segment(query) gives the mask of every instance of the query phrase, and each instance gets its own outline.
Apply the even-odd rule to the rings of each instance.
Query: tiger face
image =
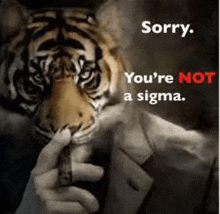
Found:
[[[79,144],[87,142],[94,137],[99,128],[100,116],[108,107],[121,103],[124,86],[122,75],[125,70],[124,63],[112,36],[103,29],[93,15],[89,11],[81,10],[60,9],[58,10],[44,10],[32,12],[25,16],[25,20],[22,24],[20,28],[15,31],[11,37],[9,36],[2,49],[3,59],[1,65],[2,74],[4,78],[5,91],[4,96],[6,96],[24,113],[34,120],[35,127],[34,129],[35,135],[41,135],[50,140],[58,130],[68,127],[72,135],[72,141]],[[108,115],[106,118],[114,117],[114,115]]]

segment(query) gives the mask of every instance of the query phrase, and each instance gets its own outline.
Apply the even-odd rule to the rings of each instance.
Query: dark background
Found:
[[[139,74],[151,74],[154,72],[176,76],[179,70],[190,71],[214,71],[218,72],[218,51],[219,47],[218,40],[218,0],[168,0],[164,1],[160,0],[119,0],[115,1],[120,7],[120,12],[123,34],[121,44],[125,49],[132,66],[132,70]],[[135,90],[143,92],[147,89],[152,92],[179,92],[186,97],[186,102],[161,102],[156,105],[150,105],[146,102],[139,102],[139,104],[151,112],[157,114],[166,119],[181,125],[189,129],[195,128],[205,131],[213,130],[218,128],[218,75],[213,84],[163,84],[139,85]],[[1,178],[1,185],[6,187],[16,193],[19,189],[14,189],[13,183],[10,179],[25,183],[28,178],[29,172],[34,165],[37,157],[35,145],[31,140],[24,138],[19,143],[13,142],[14,139],[8,138],[8,135],[24,137],[29,136],[29,128],[27,121],[18,114],[12,113],[0,108],[0,131],[6,135],[6,139],[0,139],[1,150],[2,152],[0,156],[6,170],[5,177]],[[141,34],[141,23],[145,20],[161,24],[169,23],[176,24],[190,24],[194,30],[194,34],[187,35],[184,39],[180,34]],[[98,0],[94,1],[90,0],[83,1],[77,0],[18,0],[30,9],[46,7],[85,7],[95,10],[106,1]],[[8,204],[11,194],[7,199],[7,195],[3,191],[3,204],[12,209],[16,205],[12,200],[12,205]],[[18,202],[21,196],[15,194],[14,200]],[[19,176],[21,172],[25,173],[21,180]],[[25,186],[17,184],[20,188]],[[10,186],[5,186],[5,181]],[[8,168],[12,173],[8,174]],[[35,158],[32,154],[36,154]]]
[[[155,71],[162,74],[172,74],[175,78],[179,70],[188,71],[218,71],[218,0],[168,0],[164,1],[158,0],[118,0],[117,2],[121,8],[122,25],[124,32],[124,40],[122,39],[126,44],[126,51],[131,62],[132,66],[132,70],[139,74],[151,74]],[[207,130],[211,128],[217,128],[218,122],[218,75],[213,84],[178,84],[176,80],[174,84],[165,84],[137,85],[137,91],[144,92],[146,88],[151,92],[179,92],[186,98],[186,102],[160,102],[156,105],[149,105],[148,102],[139,102],[139,105],[143,106],[151,112],[158,114],[164,118],[171,121],[182,125],[189,129],[193,128]],[[141,24],[145,19],[153,23],[190,24],[194,30],[194,34],[188,34],[185,38],[181,38],[181,33],[173,34],[141,34]],[[86,0],[82,1],[78,0],[49,0],[45,1],[41,0],[20,0],[20,2],[31,9],[35,8],[50,7],[83,7],[96,9],[106,1],[104,0]]]
[[[218,71],[218,1],[194,0],[169,0],[165,1],[153,0],[142,0],[137,10],[143,11],[141,15],[137,11],[136,20],[137,26],[135,38],[132,43],[130,50],[132,57],[131,57],[134,69],[139,72],[153,72],[155,71],[176,76],[179,70],[188,71]],[[151,91],[181,92],[186,98],[186,102],[162,102],[156,105],[147,106],[150,111],[157,113],[171,121],[182,124],[188,128],[195,128],[207,130],[209,128],[217,125],[218,121],[218,76],[213,84],[171,84],[162,85],[156,84],[151,87]],[[194,34],[190,34],[181,39],[180,34],[141,34],[139,27],[142,20],[149,20],[154,23],[182,23],[186,24],[189,23],[194,30]],[[142,92],[146,86],[142,85]]]

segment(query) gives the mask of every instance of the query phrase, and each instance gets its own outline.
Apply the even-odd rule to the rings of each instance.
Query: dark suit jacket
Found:
[[[217,145],[217,141],[207,135],[198,132],[193,130],[187,130],[151,114],[139,110],[135,114],[128,118],[116,131],[112,154],[111,158],[108,191],[103,212],[103,214],[120,214],[171,213],[182,213],[186,214],[195,213],[205,213],[209,214],[218,212],[218,188],[216,164],[216,158],[218,154]],[[32,179],[30,179],[24,195],[23,201],[16,214],[30,213],[34,214],[41,213],[37,210],[36,199],[32,183]]]

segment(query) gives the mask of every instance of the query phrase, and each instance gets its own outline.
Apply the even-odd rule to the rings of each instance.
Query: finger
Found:
[[[98,181],[103,177],[104,173],[104,169],[102,167],[93,165],[92,164],[84,163],[74,163],[73,161],[72,166],[72,182],[83,181],[87,181],[94,182]]]
[[[66,187],[64,188],[60,188],[55,190],[41,189],[38,194],[42,202],[43,201],[59,201],[68,202],[66,201],[73,202],[79,202],[89,213],[93,213],[98,211],[99,209],[99,204],[97,200],[91,193],[86,190],[76,187]]]
[[[58,173],[58,169],[56,168],[57,169],[50,170],[50,171],[45,173],[41,175],[38,175],[34,177],[34,182],[35,188],[36,190],[41,188],[45,188],[50,189],[57,188],[59,186]]]
[[[66,145],[70,142],[71,134],[68,128],[65,129],[57,132],[49,144],[44,147],[41,152],[38,158],[37,163],[35,167],[32,171],[32,174],[41,174],[50,170],[54,168],[57,164],[58,158],[61,152]]]
[[[45,208],[47,213],[50,214],[88,214],[88,212],[86,210],[80,203],[76,202],[69,202],[51,201],[47,201],[45,204]]]
[[[72,182],[83,181],[96,182],[100,180],[103,176],[104,174],[104,170],[102,167],[93,165],[92,164],[82,163],[74,163],[72,169]],[[57,168],[54,169],[49,171],[41,175],[38,175],[34,177],[34,182],[36,189],[39,188],[49,188],[47,189],[57,188],[59,185],[59,173]]]

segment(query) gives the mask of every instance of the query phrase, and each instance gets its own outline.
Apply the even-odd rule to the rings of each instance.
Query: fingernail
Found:
[[[103,167],[97,166],[97,173],[98,173],[100,178],[103,177],[104,173],[104,171]]]
[[[67,128],[64,129],[59,131],[58,131],[53,138],[52,141],[59,143],[65,144],[65,145],[69,143],[71,138],[71,134],[69,129]]]

